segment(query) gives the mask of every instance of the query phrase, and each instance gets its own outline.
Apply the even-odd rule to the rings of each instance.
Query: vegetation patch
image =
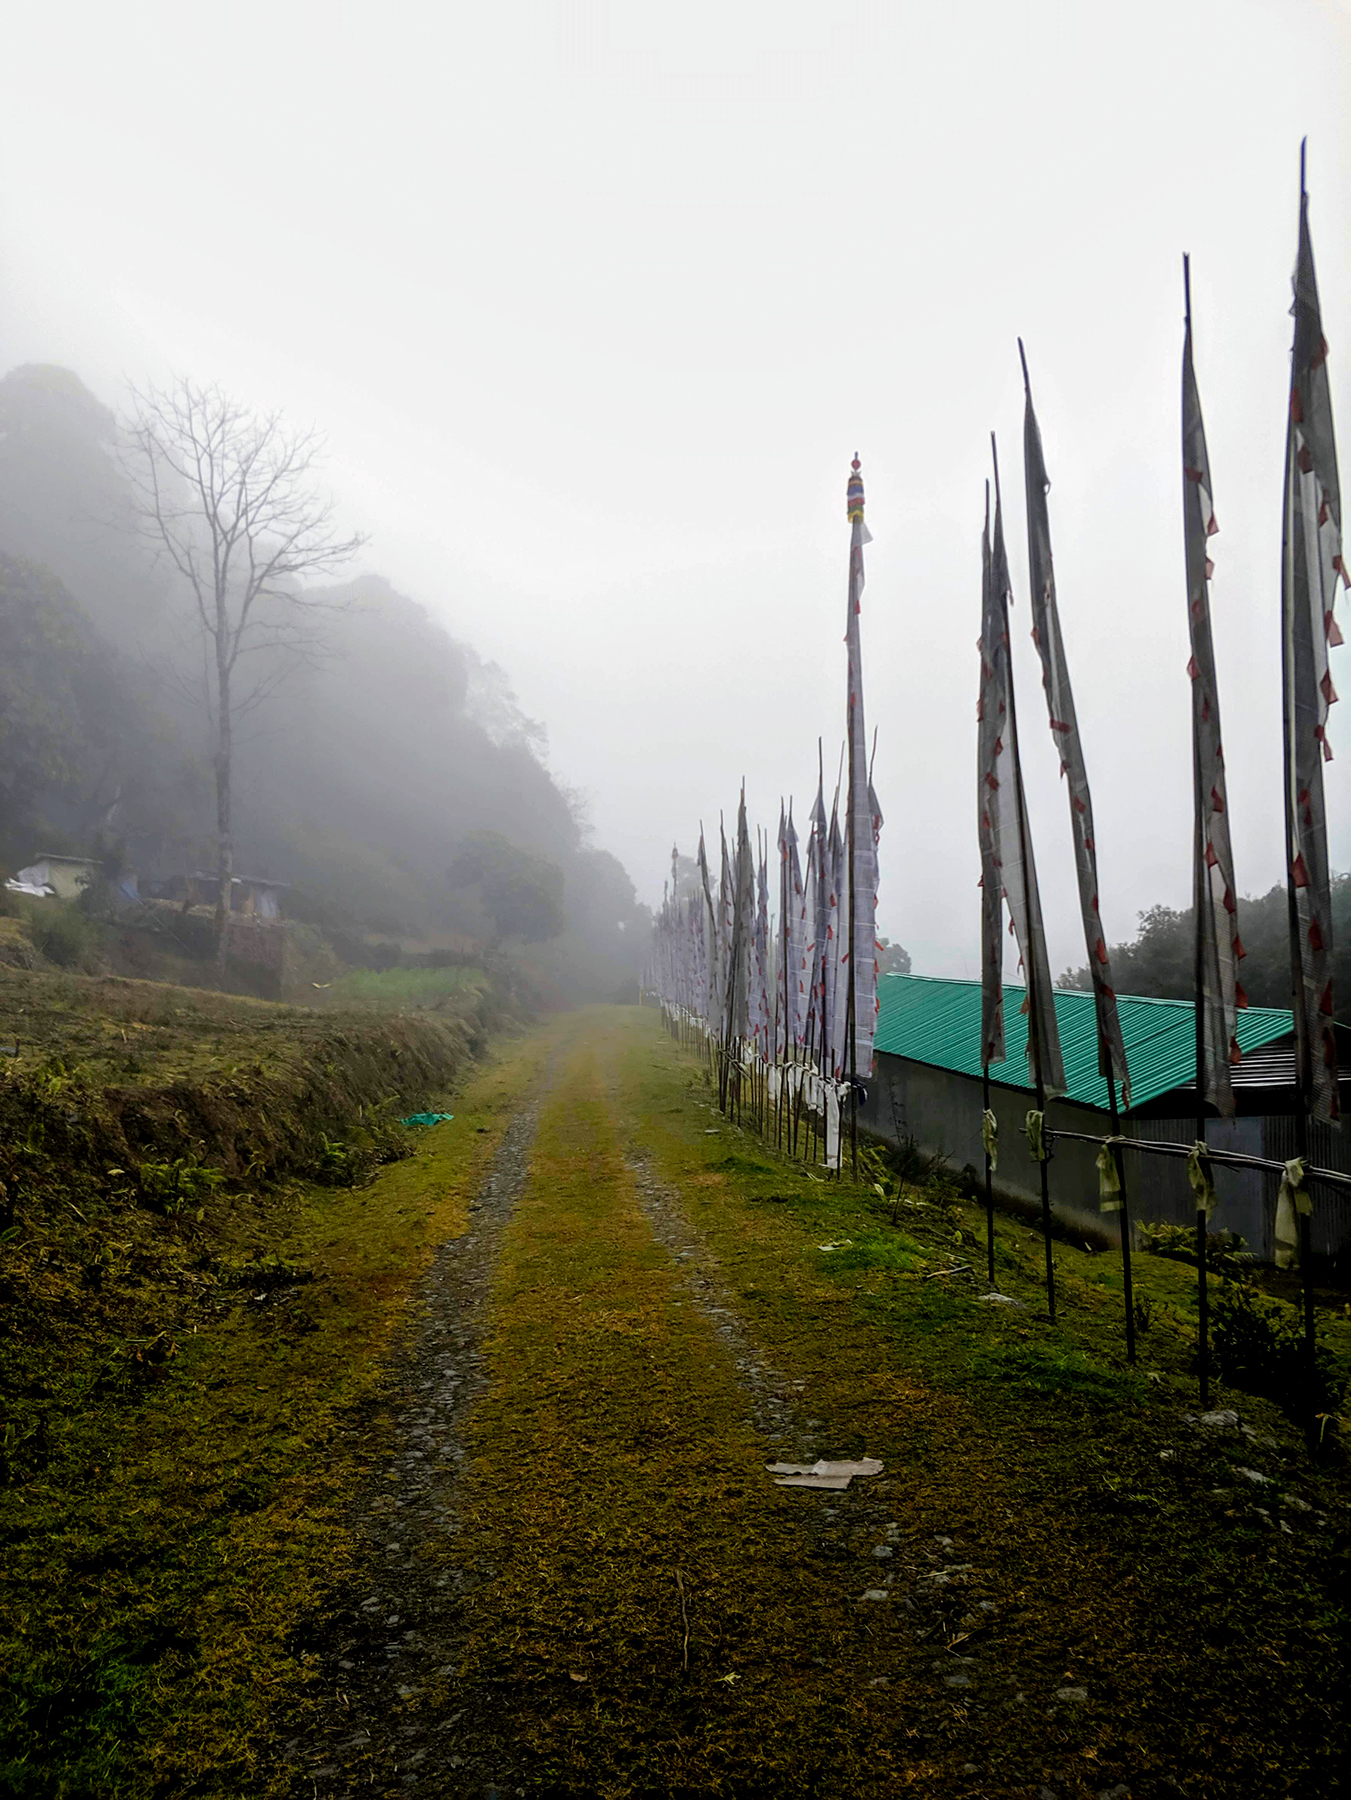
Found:
[[[450,1549],[457,1567],[484,1566],[493,1573],[467,1600],[468,1652],[456,1678],[408,1705],[438,1715],[462,1708],[466,1687],[524,1753],[532,1791],[596,1796],[761,1794],[788,1780],[794,1793],[879,1792],[909,1764],[892,1694],[867,1680],[884,1666],[858,1620],[860,1594],[877,1565],[814,1558],[803,1500],[772,1485],[731,1359],[685,1291],[639,1208],[591,1046],[607,1027],[596,1014],[542,1114],[528,1189],[509,1225],[493,1299],[490,1390],[474,1416],[467,1516]]]
[[[1130,1792],[1208,1796],[1342,1792],[1351,1615],[1350,1490],[1344,1448],[1330,1436],[1316,1461],[1276,1406],[1236,1385],[1220,1387],[1211,1405],[1235,1408],[1245,1429],[1197,1425],[1195,1269],[1158,1256],[1135,1260],[1135,1288],[1146,1321],[1136,1370],[1125,1364],[1120,1259],[1057,1243],[1058,1321],[1045,1317],[1040,1237],[1013,1218],[997,1220],[997,1283],[1019,1306],[984,1304],[984,1213],[941,1187],[901,1185],[895,1231],[901,1257],[884,1249],[894,1196],[868,1186],[816,1179],[784,1162],[760,1175],[727,1162],[770,1163],[764,1145],[720,1118],[702,1070],[641,1016],[613,1022],[608,1048],[627,1131],[685,1197],[694,1225],[717,1254],[748,1329],[773,1364],[803,1383],[804,1403],[832,1429],[835,1454],[883,1457],[909,1531],[950,1537],[985,1575],[992,1619],[968,1622],[963,1648],[974,1656],[972,1704],[933,1705],[892,1684],[896,1706],[909,1708],[924,1793],[1034,1792],[1045,1782],[1059,1795],[1094,1796],[1124,1781]],[[1351,1322],[1330,1314],[1323,1323],[1330,1367],[1346,1371]],[[1058,1706],[1060,1688],[1084,1688],[1085,1702]],[[974,1265],[973,1279],[936,1274],[960,1262]],[[1288,1331],[1295,1309],[1278,1307]]]
[[[381,1397],[392,1339],[433,1244],[464,1230],[470,1200],[538,1058],[534,1039],[479,1075],[463,1064],[453,1122],[418,1140],[415,1152],[355,1186],[225,1178],[201,1164],[63,1171],[43,1153],[7,1182],[15,1220],[0,1251],[11,1325],[0,1354],[5,1400],[0,1479],[0,1791],[33,1797],[270,1793],[259,1747],[285,1721],[303,1716],[316,1667],[304,1630],[353,1563],[345,1501],[382,1438]]]

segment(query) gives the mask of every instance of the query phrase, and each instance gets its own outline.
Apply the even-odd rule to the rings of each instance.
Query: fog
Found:
[[[843,730],[846,465],[861,455],[872,535],[862,630],[884,829],[879,929],[908,946],[921,973],[979,973],[974,771],[980,529],[990,429],[999,431],[1015,585],[1024,748],[1053,969],[1082,961],[1068,824],[1028,643],[1017,334],[1025,339],[1046,451],[1061,609],[1097,813],[1102,916],[1114,940],[1152,903],[1186,904],[1190,878],[1190,762],[1179,462],[1182,252],[1191,252],[1196,352],[1219,518],[1213,599],[1238,886],[1259,893],[1282,876],[1278,616],[1281,489],[1300,139],[1307,134],[1312,227],[1338,419],[1351,432],[1351,135],[1344,102],[1351,17],[1324,4],[969,5],[734,3],[431,6],[54,4],[7,19],[10,102],[0,123],[0,365],[62,363],[115,406],[126,382],[183,370],[329,434],[328,479],[350,528],[371,534],[363,561],[506,670],[525,714],[547,725],[552,772],[587,794],[596,843],[623,861],[644,901],[658,900],[673,838],[686,850],[745,782],[755,814],[772,824],[782,792],[809,801],[819,734],[831,764]],[[1328,795],[1333,867],[1351,867],[1351,710],[1335,710]]]

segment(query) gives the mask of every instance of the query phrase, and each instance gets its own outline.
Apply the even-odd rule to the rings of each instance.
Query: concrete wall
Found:
[[[858,1123],[873,1135],[897,1144],[911,1137],[926,1154],[941,1156],[955,1171],[969,1165],[983,1178],[980,1079],[880,1052]],[[1114,1243],[1118,1229],[1114,1216],[1100,1212],[1095,1145],[1060,1142],[1050,1163],[1050,1191],[1054,1216],[1083,1235]],[[1238,1232],[1256,1257],[1271,1261],[1278,1177],[1273,1173],[1215,1168],[1217,1201],[1211,1228]],[[1182,1159],[1127,1151],[1122,1157],[1131,1217],[1136,1221],[1195,1224],[1195,1202]],[[1040,1209],[1039,1172],[1029,1155],[1023,1127],[1033,1097],[1027,1090],[991,1085],[991,1104],[998,1120],[999,1152],[995,1189],[1004,1203]],[[1207,1141],[1215,1147],[1284,1160],[1294,1154],[1294,1119],[1253,1116],[1207,1122]],[[1315,1186],[1312,1237],[1317,1254],[1337,1254],[1351,1248],[1351,1199]],[[1110,1129],[1107,1114],[1073,1101],[1051,1100],[1046,1121],[1053,1128],[1103,1135]],[[1195,1139],[1195,1119],[1146,1117],[1123,1121],[1125,1136],[1190,1145]],[[1321,1167],[1347,1168],[1351,1162],[1342,1133],[1314,1126],[1309,1159]]]
[[[981,1081],[907,1059],[879,1053],[866,1104],[859,1111],[859,1125],[880,1138],[898,1143],[911,1137],[926,1154],[940,1156],[957,1171],[968,1164],[983,1177],[984,1151],[981,1136]],[[991,1107],[998,1121],[999,1151],[995,1185],[1001,1198],[1020,1207],[1041,1208],[1039,1167],[1030,1157],[1023,1126],[1034,1097],[1025,1090],[991,1085]],[[1056,1217],[1087,1235],[1105,1237],[1116,1232],[1115,1220],[1099,1212],[1095,1145],[1060,1143],[1051,1162],[1051,1200]],[[1053,1099],[1046,1110],[1049,1126],[1090,1133],[1103,1131],[1102,1114],[1073,1102]]]

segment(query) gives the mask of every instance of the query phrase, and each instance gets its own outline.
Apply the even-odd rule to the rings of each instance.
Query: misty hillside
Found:
[[[588,845],[583,820],[540,759],[542,730],[519,713],[506,677],[375,574],[324,590],[320,652],[284,679],[240,729],[235,807],[236,869],[291,884],[286,911],[321,928],[354,960],[371,936],[421,943],[496,935],[471,891],[447,878],[468,833],[493,831],[561,874],[565,930],[535,954],[568,998],[608,997],[635,978],[648,918],[617,859]],[[114,843],[146,880],[214,866],[210,740],[200,686],[200,642],[186,597],[133,533],[130,489],[118,461],[115,416],[69,370],[28,365],[0,379],[0,862],[6,875],[41,852],[84,854]]]

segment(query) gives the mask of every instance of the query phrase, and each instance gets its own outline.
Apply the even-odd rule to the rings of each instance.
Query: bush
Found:
[[[1275,1401],[1292,1419],[1304,1420],[1337,1412],[1347,1385],[1322,1344],[1316,1345],[1313,1369],[1309,1369],[1301,1320],[1290,1308],[1261,1295],[1251,1282],[1228,1283],[1212,1307],[1210,1343],[1212,1362],[1221,1382]]]
[[[49,961],[63,968],[74,968],[86,963],[94,956],[101,942],[99,928],[78,908],[78,902],[69,903],[49,899],[36,902],[29,916],[28,934],[36,947]]]
[[[180,1158],[172,1161],[158,1162],[148,1161],[140,1163],[135,1172],[141,1200],[148,1207],[170,1217],[178,1216],[187,1207],[205,1199],[220,1186],[224,1178],[221,1172],[200,1163],[193,1158]]]
[[[1143,1251],[1194,1265],[1196,1261],[1196,1239],[1194,1226],[1163,1223],[1142,1223],[1138,1226],[1140,1246]],[[1207,1233],[1206,1246],[1207,1266],[1210,1271],[1233,1277],[1241,1276],[1252,1259],[1241,1234],[1225,1231]]]

